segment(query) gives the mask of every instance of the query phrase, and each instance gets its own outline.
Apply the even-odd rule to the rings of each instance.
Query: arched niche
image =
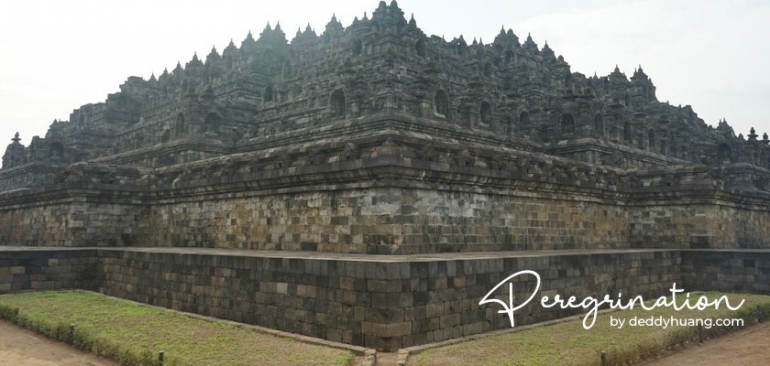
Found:
[[[354,40],[352,46],[352,52],[353,56],[358,56],[362,54],[363,46],[362,41],[360,40]]]
[[[440,117],[449,119],[450,110],[449,99],[447,94],[442,90],[438,90],[434,96],[434,113]]]
[[[176,136],[180,136],[185,134],[186,132],[186,125],[184,115],[181,113],[179,113],[176,118],[174,131]]]
[[[594,131],[596,136],[603,136],[604,134],[604,125],[603,118],[601,114],[596,114],[594,118]]]
[[[560,126],[561,130],[561,137],[573,137],[575,130],[575,124],[573,116],[568,113],[562,114]]]
[[[57,161],[63,159],[64,153],[64,147],[61,142],[56,141],[51,143],[48,148],[48,158],[51,160]]]
[[[346,114],[346,101],[344,92],[340,89],[333,91],[330,97],[330,114],[331,118],[344,118]]]
[[[423,57],[426,55],[426,48],[425,41],[423,40],[418,40],[415,44],[415,49],[418,56]]]
[[[458,42],[456,47],[457,53],[460,56],[466,56],[468,52],[468,47],[466,44]]]
[[[219,133],[222,123],[222,119],[220,115],[216,113],[212,112],[208,113],[204,121],[204,132]]]
[[[485,101],[481,103],[480,110],[480,118],[482,122],[488,125],[492,123],[492,110],[490,104]]]
[[[514,55],[512,51],[511,50],[507,50],[505,53],[504,57],[504,61],[506,65],[511,63],[513,61],[514,57]]]
[[[524,111],[519,116],[519,129],[526,134],[529,134],[530,128],[530,116],[528,112]]]
[[[630,143],[632,140],[630,124],[629,122],[625,122],[623,126],[623,140]]]
[[[648,146],[650,151],[655,151],[657,144],[657,142],[655,130],[651,129],[649,130],[648,131]]]
[[[728,163],[732,162],[732,152],[730,146],[724,143],[720,143],[717,147],[717,159],[719,163]]]

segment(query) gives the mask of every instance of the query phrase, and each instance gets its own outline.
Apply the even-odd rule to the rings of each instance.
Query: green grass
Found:
[[[756,323],[758,319],[767,319],[770,315],[770,296],[738,294],[726,294],[735,306],[744,298],[746,303],[737,311],[726,310],[722,305],[719,310],[710,309],[702,311],[692,310],[675,311],[667,308],[658,308],[652,311],[637,309],[599,314],[593,327],[589,330],[584,330],[581,319],[499,335],[485,337],[453,345],[430,349],[409,358],[409,365],[425,366],[432,365],[499,365],[504,366],[533,365],[599,365],[601,352],[606,351],[607,365],[632,364],[661,353],[675,345],[698,340],[700,336],[698,327],[679,327],[663,329],[659,327],[629,327],[627,321],[622,330],[610,326],[610,317],[630,319],[635,316],[646,318],[658,316],[684,318],[743,318],[745,326]],[[713,327],[701,330],[704,338],[710,338],[736,330],[736,328]],[[719,293],[705,293],[711,300],[725,294]],[[691,297],[696,300],[701,294]]]
[[[351,352],[297,341],[227,324],[203,320],[130,302],[85,292],[35,292],[5,295],[0,295],[0,316],[44,335],[73,344],[78,347],[114,360],[123,365],[157,365],[158,351],[163,350],[165,354],[165,365],[181,366],[194,365],[228,366],[243,365],[349,365],[355,357]],[[74,339],[70,339],[69,324],[76,324]]]

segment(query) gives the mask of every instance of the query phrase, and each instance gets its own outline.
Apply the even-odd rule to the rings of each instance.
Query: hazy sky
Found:
[[[708,123],[714,125],[723,117],[744,136],[753,125],[761,133],[770,130],[770,114],[762,109],[770,98],[770,0],[713,1],[663,0],[617,1],[591,0],[567,1],[511,1],[401,0],[399,5],[408,17],[413,13],[419,27],[427,34],[444,35],[447,40],[462,34],[469,42],[475,37],[490,43],[502,26],[512,28],[523,42],[529,32],[541,48],[546,41],[557,54],[562,54],[575,73],[608,75],[616,65],[630,77],[639,64],[656,84],[658,99],[675,105],[690,105]],[[293,0],[271,1],[153,1],[143,0],[121,1],[42,1],[7,1],[0,8],[0,144],[3,148],[17,130],[24,144],[28,144],[32,135],[44,135],[53,119],[68,120],[70,112],[84,104],[101,102],[132,74],[145,78],[189,61],[195,52],[204,57],[214,45],[221,52],[232,38],[238,47],[250,29],[257,36],[269,21],[274,27],[278,20],[289,38],[309,23],[319,35],[334,13],[346,28],[356,16],[372,13],[379,1],[309,1]]]

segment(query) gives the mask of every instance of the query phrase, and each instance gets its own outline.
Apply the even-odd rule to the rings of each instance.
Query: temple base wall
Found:
[[[11,247],[3,247],[0,251],[0,293],[8,293],[24,291],[65,290],[79,289],[97,291],[101,277],[98,254],[95,249],[54,249]]]
[[[378,254],[400,254],[534,250],[616,249],[635,248],[678,249],[719,249],[770,248],[770,212],[761,205],[736,204],[726,199],[688,197],[687,193],[666,201],[644,200],[629,204],[578,192],[572,195],[551,191],[534,184],[528,188],[518,187],[481,192],[455,190],[385,187],[323,189],[295,192],[246,192],[185,197],[148,204],[142,199],[112,202],[80,192],[67,192],[48,201],[7,205],[0,209],[0,245],[68,247],[189,247]]]
[[[84,247],[105,246],[116,247],[138,245],[137,234],[142,231],[145,223],[139,221],[146,207],[140,204],[127,204],[103,202],[92,199],[85,195],[68,193],[65,197],[29,204],[21,204],[5,206],[0,209],[0,245],[44,246],[49,247]]]
[[[405,347],[440,341],[510,327],[507,316],[497,313],[497,305],[478,306],[480,299],[506,277],[524,269],[534,270],[541,275],[540,295],[597,296],[603,294],[632,293],[650,296],[664,294],[673,282],[681,282],[679,251],[618,251],[560,254],[509,252],[493,257],[441,255],[420,259],[410,256],[349,256],[325,257],[321,254],[289,256],[284,253],[222,250],[180,249],[55,249],[51,250],[4,248],[0,280],[0,293],[28,290],[67,289],[97,290],[106,294],[153,305],[252,324],[334,341],[392,351]],[[517,312],[516,325],[532,324],[575,314],[577,312],[542,308],[536,300]],[[517,298],[525,298],[538,288],[533,276],[521,276],[514,288]],[[492,297],[508,298],[501,291]]]
[[[267,195],[201,199],[153,205],[147,220],[147,239],[139,245],[157,246],[226,248],[380,254],[401,254],[480,251],[577,249],[627,247],[626,214],[622,207],[585,196],[550,195],[541,192],[520,190],[496,194],[403,188],[349,189]]]

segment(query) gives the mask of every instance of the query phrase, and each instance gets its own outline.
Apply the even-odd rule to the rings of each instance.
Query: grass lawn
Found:
[[[0,315],[35,331],[60,340],[69,341],[69,324],[77,324],[73,342],[76,346],[117,361],[124,365],[157,365],[158,351],[164,350],[165,366],[202,365],[218,366],[251,365],[350,365],[355,357],[351,352],[297,341],[227,324],[208,321],[86,292],[38,292],[4,295],[0,295]]]
[[[593,327],[589,331],[583,328],[582,320],[576,320],[499,335],[485,337],[457,344],[431,349],[409,357],[409,366],[448,365],[599,365],[601,352],[606,351],[607,365],[629,364],[661,353],[671,346],[698,339],[698,327],[672,327],[640,326],[632,327],[627,324],[632,317],[646,318],[662,316],[666,318],[673,316],[677,318],[743,318],[746,326],[756,323],[757,318],[766,319],[770,316],[770,296],[735,294],[727,294],[733,307],[745,298],[745,304],[737,311],[733,312],[721,306],[719,310],[710,309],[702,311],[692,310],[675,311],[668,308],[658,308],[652,311],[638,309],[618,311],[599,314]],[[704,337],[711,337],[726,333],[735,329],[714,326],[703,330]],[[610,326],[610,317],[626,319],[626,325],[621,329]],[[693,304],[700,295],[705,295],[712,300],[726,294],[716,293],[692,294]],[[685,296],[681,294],[676,298],[681,299]]]

